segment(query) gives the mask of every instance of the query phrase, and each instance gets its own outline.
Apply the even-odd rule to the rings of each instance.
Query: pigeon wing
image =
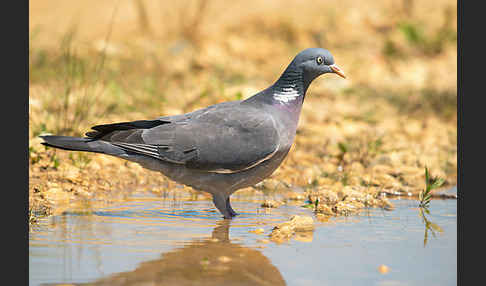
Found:
[[[111,135],[110,142],[128,151],[149,156],[172,163],[185,165],[187,168],[210,172],[227,173],[239,172],[253,167],[270,158],[277,152],[279,145],[279,136],[274,119],[260,110],[249,108],[225,108],[227,105],[222,108],[210,108],[205,111],[186,116],[164,117],[158,119],[164,123],[151,128],[143,129],[121,130]],[[131,138],[130,142],[123,138]]]

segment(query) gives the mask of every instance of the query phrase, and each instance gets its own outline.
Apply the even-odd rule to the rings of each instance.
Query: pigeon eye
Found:
[[[323,58],[320,56],[316,58],[317,65],[318,63],[319,65],[323,63]]]

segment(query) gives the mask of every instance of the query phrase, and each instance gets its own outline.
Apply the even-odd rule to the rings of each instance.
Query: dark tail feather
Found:
[[[71,151],[81,151],[101,153],[112,155],[116,156],[125,155],[126,153],[122,148],[115,146],[108,142],[103,141],[92,138],[84,138],[65,136],[55,136],[48,135],[44,136],[39,136],[46,142],[42,142],[43,145]]]
[[[97,152],[93,147],[88,145],[88,142],[92,142],[94,140],[91,138],[84,138],[65,136],[53,136],[47,135],[45,136],[39,136],[46,142],[42,142],[43,145],[57,148],[67,150],[76,151],[80,151]]]

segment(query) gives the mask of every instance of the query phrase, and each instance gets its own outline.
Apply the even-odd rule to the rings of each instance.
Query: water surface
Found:
[[[367,209],[358,215],[346,217],[318,218],[308,209],[296,205],[285,205],[275,209],[264,209],[259,206],[264,198],[260,196],[233,196],[232,205],[241,215],[230,221],[222,220],[209,200],[169,200],[146,193],[132,195],[127,201],[105,208],[83,212],[75,211],[44,219],[29,232],[29,285],[57,284],[64,283],[102,285],[341,285],[457,285],[457,280],[457,217],[457,200],[432,200],[428,213],[421,213],[415,200],[392,200],[395,210]],[[287,242],[276,243],[269,240],[268,235],[276,224],[287,220],[294,214],[313,216],[316,227],[314,231],[295,236]],[[264,234],[251,232],[263,228]]]

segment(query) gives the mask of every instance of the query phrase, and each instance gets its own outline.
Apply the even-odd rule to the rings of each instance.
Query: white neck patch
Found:
[[[289,87],[285,87],[281,90],[275,91],[273,95],[274,99],[275,99],[280,102],[285,103],[287,103],[293,101],[299,97],[300,95],[297,89]]]

